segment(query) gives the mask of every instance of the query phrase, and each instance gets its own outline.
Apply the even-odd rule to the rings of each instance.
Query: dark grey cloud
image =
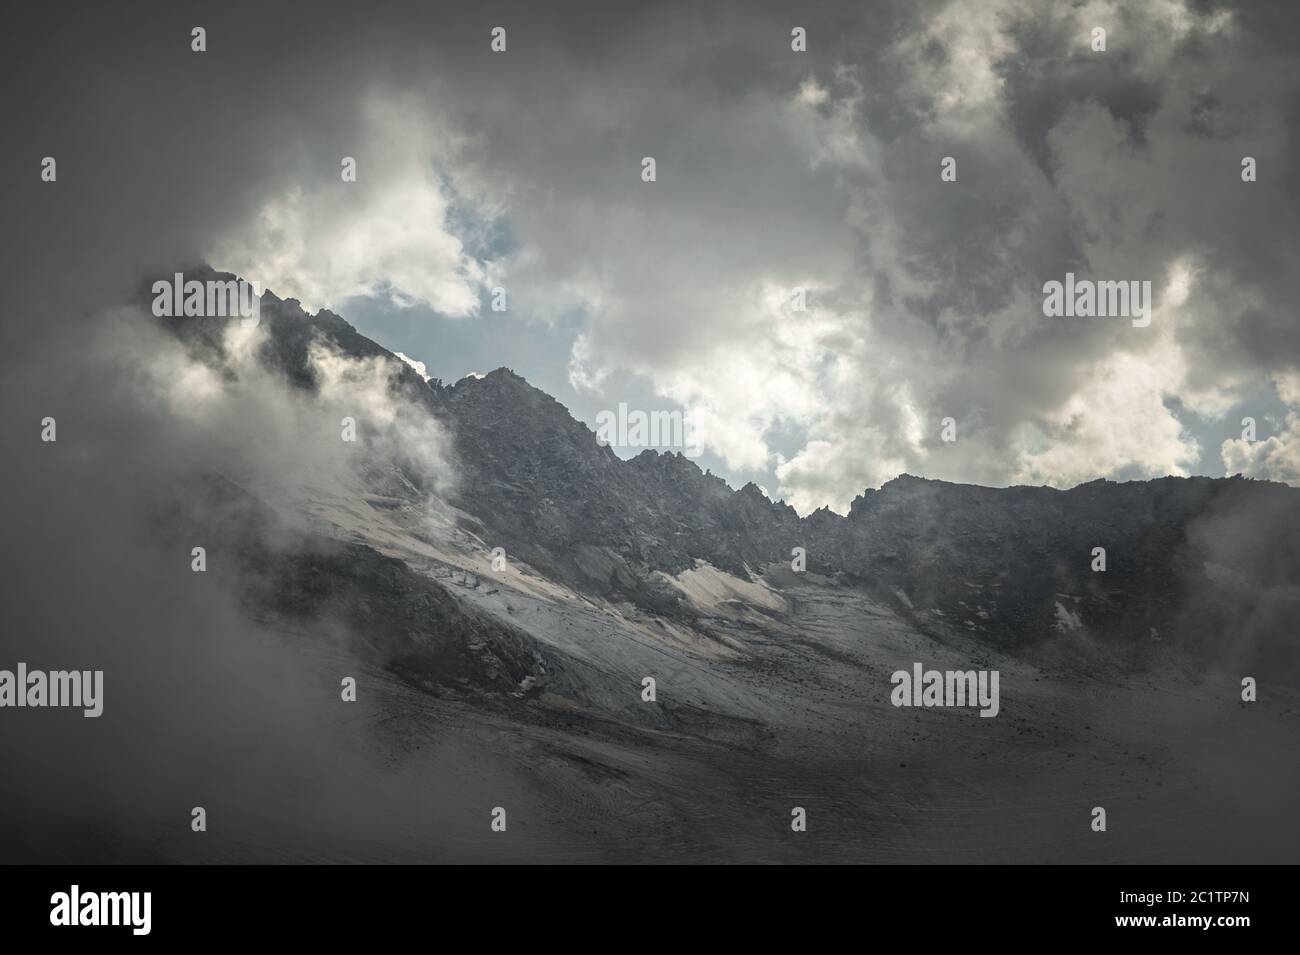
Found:
[[[837,501],[899,469],[996,483],[1025,477],[1026,433],[1068,442],[1065,407],[1113,353],[1152,353],[1150,340],[1083,323],[1045,328],[1034,311],[1040,283],[1069,269],[1107,274],[1122,265],[1159,286],[1183,259],[1198,269],[1187,310],[1169,321],[1187,386],[1218,399],[1200,403],[1171,380],[1149,412],[1270,400],[1247,385],[1295,373],[1298,346],[1287,311],[1295,290],[1295,241],[1283,224],[1295,210],[1296,92],[1287,6],[1004,4],[656,5],[624,11],[593,4],[550,10],[530,5],[315,5],[309,17],[287,3],[253,10],[167,4],[146,15],[109,5],[86,5],[74,17],[27,9],[8,36],[5,68],[16,144],[4,154],[8,236],[8,360],[82,362],[84,323],[104,301],[118,301],[146,274],[243,246],[253,264],[309,235],[299,261],[268,273],[339,295],[356,286],[466,305],[497,281],[510,285],[519,320],[555,324],[558,315],[581,316],[572,358],[576,385],[597,395],[630,373],[666,401],[697,408],[718,422],[711,443],[735,474],[776,476],[770,433],[832,443],[846,455],[864,418],[879,432],[865,453],[883,463],[865,472],[845,459]],[[454,244],[412,289],[432,251],[411,244],[407,256],[374,255],[369,272],[354,277],[330,252],[352,233],[368,248],[397,239],[374,232],[409,181],[437,200],[429,230]],[[760,303],[801,282],[815,286],[816,329]],[[936,447],[937,417],[962,416],[970,443]],[[261,214],[306,209],[285,236],[256,230]],[[356,154],[363,174],[350,198],[341,198],[338,158]],[[1164,464],[1121,456],[1095,459],[1094,473]],[[766,377],[780,383],[770,401],[746,401],[747,380]],[[1235,165],[1246,152],[1260,159],[1260,182],[1240,184]],[[959,159],[960,183],[940,186],[935,167],[944,154]],[[649,189],[636,178],[641,155],[656,155],[661,180]],[[38,183],[36,162],[47,153],[60,159],[59,183]],[[508,27],[509,53],[487,51],[488,29]],[[790,53],[789,29],[807,27],[809,53]],[[1109,30],[1106,54],[1087,47],[1093,22]],[[790,332],[788,343],[736,349],[737,342],[772,342],[776,322]],[[190,52],[189,29],[208,29],[209,52]],[[1201,436],[1204,427],[1190,411],[1178,423]]]

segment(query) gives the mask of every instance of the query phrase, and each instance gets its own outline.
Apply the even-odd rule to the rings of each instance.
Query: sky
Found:
[[[199,261],[236,272],[311,309],[328,308],[446,382],[506,365],[594,426],[603,409],[682,410],[705,452],[697,461],[737,486],[751,480],[804,513],[825,505],[843,513],[855,496],[902,473],[993,486],[1230,473],[1300,484],[1300,331],[1297,327],[1300,76],[1295,69],[1299,11],[1290,3],[988,1],[984,3],[314,4],[309,17],[281,5],[161,4],[128,24],[108,5],[15,12],[3,44],[9,139],[4,149],[6,316],[3,361],[46,387],[9,395],[18,418],[65,399],[58,389],[102,374],[89,334],[102,310],[153,277]],[[1044,315],[1043,284],[1078,278],[1151,282],[1152,322]],[[56,182],[39,180],[44,156],[58,159]],[[193,27],[206,29],[206,51],[191,50]],[[339,175],[344,156],[356,160],[356,182]],[[491,50],[493,27],[505,28],[506,50]],[[507,311],[491,310],[494,288],[505,289]],[[806,52],[791,49],[794,28],[806,30]],[[955,159],[955,182],[940,178],[944,157]],[[655,181],[642,180],[643,158],[655,158]],[[1243,158],[1255,159],[1255,181],[1242,181]],[[1254,440],[1243,439],[1243,417],[1256,420]]]

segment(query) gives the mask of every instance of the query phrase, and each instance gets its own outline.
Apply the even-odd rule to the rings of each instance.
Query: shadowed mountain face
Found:
[[[360,674],[358,703],[321,708],[321,734],[361,735],[375,791],[324,794],[341,805],[380,806],[392,819],[366,836],[334,837],[331,819],[243,843],[167,844],[149,850],[164,858],[514,859],[592,861],[1295,861],[1300,839],[1289,810],[1295,772],[1276,771],[1297,730],[1295,622],[1300,616],[1300,490],[1236,478],[1089,483],[1072,489],[972,487],[902,476],[855,499],[847,517],[823,510],[804,517],[749,485],[737,491],[677,453],[619,457],[557,402],[506,368],[448,385],[422,376],[328,310],[313,316],[266,293],[257,330],[234,338],[230,319],[160,319],[187,353],[234,390],[268,375],[307,409],[298,430],[321,418],[327,439],[303,447],[335,453],[340,414],[355,421],[358,451],[350,468],[306,467],[259,482],[220,464],[196,481],[177,512],[158,511],[155,530],[168,548],[184,553],[194,538],[215,542],[210,579],[235,594],[245,618],[285,639],[298,677],[337,687],[339,673]],[[914,666],[1001,672],[1001,710],[990,720],[972,710],[891,706],[891,674]],[[483,822],[489,807],[511,804],[513,839],[496,839]],[[1125,823],[1106,835],[1090,831],[1088,811],[1099,804]],[[273,803],[303,790],[271,777],[260,797]],[[792,841],[791,806],[819,821]],[[431,823],[417,806],[437,790],[444,815]],[[1212,811],[1218,824],[1209,842],[1187,842]],[[1242,677],[1259,680],[1259,702],[1241,702]],[[362,378],[380,385],[365,393],[338,386]],[[792,565],[793,548],[804,548],[806,567]]]

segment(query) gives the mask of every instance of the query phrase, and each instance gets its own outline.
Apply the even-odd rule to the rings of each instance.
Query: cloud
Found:
[[[1166,366],[1121,351],[1094,366],[1089,381],[1052,414],[1040,416],[1019,457],[1015,483],[1044,484],[1067,488],[1102,475],[1116,477],[1143,478],[1186,474],[1201,452],[1163,401],[1166,391],[1162,383]]]
[[[356,298],[384,296],[399,307],[423,305],[451,318],[477,314],[483,288],[488,285],[492,265],[466,243],[478,239],[494,214],[484,196],[475,193],[473,180],[456,176],[460,138],[435,124],[421,104],[402,95],[375,95],[363,102],[361,132],[346,155],[356,161],[356,182],[342,181],[342,156],[332,176],[321,176],[267,196],[253,216],[214,238],[207,258],[216,268],[255,278],[282,297],[296,298],[311,312],[326,306],[337,311]]]
[[[894,10],[892,28],[853,52],[831,45],[803,72],[771,66],[749,89],[703,98],[672,142],[696,142],[704,125],[713,149],[691,149],[690,182],[660,155],[660,183],[550,201],[548,229],[570,235],[600,234],[604,242],[577,255],[601,292],[571,356],[574,387],[611,392],[630,372],[691,410],[701,442],[735,472],[775,476],[778,489],[802,510],[828,503],[841,509],[860,491],[901,471],[981,483],[1044,482],[1067,485],[1091,479],[1191,473],[1200,467],[1205,440],[1231,407],[1254,393],[1261,363],[1284,383],[1297,362],[1300,337],[1279,330],[1294,289],[1295,242],[1260,244],[1260,236],[1276,236],[1264,207],[1294,205],[1284,152],[1295,85],[1269,92],[1234,67],[1251,50],[1279,77],[1285,57],[1249,18],[1169,1],[1138,10],[1106,2],[1055,11],[1012,1],[989,6],[945,5],[921,24]],[[1123,330],[1104,322],[1046,320],[1041,311],[1041,285],[1068,272],[1103,278],[1151,280],[1156,297],[1155,327]],[[1265,155],[1280,178],[1247,185],[1240,182],[1240,152]],[[771,305],[799,284],[815,288],[815,310],[802,317]],[[632,113],[651,117],[648,141],[665,142],[652,120],[663,104],[624,104]],[[1108,51],[1094,54],[1088,43],[1093,25],[1108,27]],[[950,415],[958,421],[958,442],[939,441],[940,421]],[[939,159],[957,158],[958,182],[940,183]],[[633,245],[608,239],[634,233]]]
[[[115,382],[108,407],[135,418],[134,434],[147,435],[150,448],[163,446],[175,472],[186,475],[215,474],[280,512],[286,521],[299,523],[313,501],[359,495],[394,470],[429,496],[445,496],[456,483],[456,471],[448,437],[426,407],[411,400],[396,384],[403,365],[383,355],[353,359],[322,338],[308,343],[306,372],[314,383],[310,390],[292,385],[278,368],[268,368],[263,361],[268,336],[267,327],[230,322],[219,337],[219,352],[194,353],[186,343],[157,329],[148,315],[126,307],[105,314],[100,332],[87,343],[98,364],[98,373]],[[291,304],[269,306],[264,300],[263,308],[293,309]],[[129,450],[141,441],[125,442]],[[141,451],[143,459],[157,452]]]
[[[249,544],[271,553],[278,571],[329,544],[306,538],[307,501],[360,500],[357,488],[397,470],[432,493],[442,493],[455,478],[441,430],[425,408],[411,405],[389,386],[403,366],[389,359],[352,360],[319,345],[309,353],[316,389],[294,387],[259,361],[267,329],[231,322],[220,340],[221,360],[201,360],[141,308],[100,309],[66,360],[16,368],[0,382],[5,400],[28,411],[3,422],[10,457],[3,514],[11,569],[0,582],[0,603],[11,610],[5,630],[5,657],[58,668],[103,669],[105,676],[104,712],[93,732],[60,719],[2,720],[0,745],[26,768],[6,797],[5,839],[11,856],[84,861],[118,853],[143,860],[192,859],[260,845],[269,857],[287,846],[320,845],[320,832],[350,815],[349,806],[384,805],[387,822],[356,829],[386,838],[409,802],[389,786],[375,740],[336,704],[340,673],[364,673],[349,624],[326,612],[311,617],[311,654],[250,605],[250,593],[268,582],[253,575]],[[168,832],[187,833],[189,808],[199,804],[224,822],[204,845],[168,838]],[[47,415],[58,420],[57,442],[34,441],[31,425]],[[345,414],[357,418],[358,442],[343,442],[339,424]],[[206,548],[207,572],[191,572],[191,547]],[[111,839],[85,838],[89,830],[111,833]],[[249,791],[248,778],[266,782]]]
[[[543,324],[568,345],[569,385],[602,407],[647,392],[684,407],[733,483],[752,478],[807,507],[845,501],[899,471],[988,485],[1213,469],[1224,414],[1260,392],[1294,410],[1300,351],[1290,305],[1300,294],[1300,245],[1277,223],[1296,218],[1300,176],[1293,163],[1300,85],[1294,75],[1293,15],[1278,6],[1227,7],[1170,0],[1138,6],[1108,2],[1056,7],[1005,0],[994,3],[820,5],[809,11],[809,54],[788,51],[789,17],[776,8],[746,6],[744,18],[671,5],[653,16],[590,8],[569,19],[514,7],[509,55],[487,56],[475,25],[435,17],[398,38],[389,24],[323,6],[312,56],[284,52],[285,99],[255,110],[274,43],[253,36],[229,90],[214,91],[209,122],[186,121],[182,145],[166,146],[170,174],[161,184],[125,152],[105,157],[124,194],[47,192],[33,220],[75,220],[78,203],[127,233],[119,266],[96,257],[115,244],[38,226],[43,256],[76,242],[79,261],[99,275],[180,254],[205,254],[311,306],[376,296],[452,316],[473,316],[487,287],[507,287],[511,321]],[[1162,310],[1149,330],[1043,319],[1040,288],[1065,274],[1152,280]],[[148,141],[152,113],[118,109],[114,133],[90,114],[55,120],[47,135]],[[211,160],[231,117],[250,114],[249,151],[237,165]],[[40,271],[44,259],[20,245],[11,259]],[[358,182],[340,182],[339,159],[357,158]],[[1258,159],[1259,181],[1240,181],[1241,156]],[[640,159],[657,157],[658,182],[640,181]],[[942,157],[957,159],[958,182],[939,181]],[[1089,49],[1092,27],[1108,29],[1106,53]],[[789,309],[794,287],[808,288],[808,312]],[[940,441],[941,420],[957,419],[958,441]],[[1135,415],[1128,436],[1116,431],[1128,408]],[[144,199],[161,191],[162,217]],[[142,80],[124,91],[147,101]]]
[[[1300,486],[1300,413],[1292,412],[1286,416],[1283,428],[1278,433],[1251,442],[1242,438],[1225,440],[1221,446],[1222,461],[1228,474],[1239,473],[1247,477],[1283,482]]]

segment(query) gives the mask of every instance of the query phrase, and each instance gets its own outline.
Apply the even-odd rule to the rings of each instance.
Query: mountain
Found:
[[[803,517],[751,484],[735,490],[682,455],[647,451],[623,460],[555,400],[507,368],[448,384],[421,375],[331,311],[310,314],[268,292],[262,299],[256,363],[313,407],[331,388],[324,360],[385,368],[385,400],[398,403],[400,415],[357,416],[362,433],[430,426],[450,478],[394,441],[367,446],[345,480],[264,489],[230,475],[211,475],[201,492],[210,532],[239,555],[228,574],[252,616],[289,634],[335,633],[396,700],[371,713],[376,730],[403,753],[427,727],[424,706],[502,742],[538,800],[605,799],[576,858],[718,857],[761,861],[813,850],[835,860],[984,857],[1010,861],[1034,857],[1032,843],[999,841],[993,830],[1017,823],[1013,793],[1029,793],[1049,805],[1101,778],[1117,800],[1139,799],[1153,778],[1182,788],[1178,820],[1236,786],[1206,769],[1207,753],[1241,754],[1243,742],[1220,727],[1185,738],[1210,712],[1253,736],[1246,748],[1267,763],[1295,732],[1296,620],[1300,618],[1300,489],[1234,477],[1091,482],[1068,490],[1039,487],[983,488],[903,475],[856,498],[845,517],[823,509]],[[916,665],[999,670],[1004,702],[996,720],[891,706],[891,674]],[[1185,835],[1175,823],[1150,820],[1136,841],[1075,843],[1076,819],[1048,814],[1026,824],[1038,836],[1068,840],[1059,858],[1106,861],[1139,848],[1169,853]],[[233,378],[229,319],[159,319],[195,358]],[[862,824],[846,836],[823,830],[795,848],[779,840],[790,800],[815,803]],[[1236,711],[1243,674],[1269,685],[1268,720],[1248,732]],[[917,833],[908,814],[948,804],[969,830]],[[806,568],[792,565],[793,548],[805,549]],[[1216,857],[1234,857],[1226,835]],[[766,795],[738,810],[755,788]],[[571,819],[551,821],[571,836]]]
[[[1300,489],[1244,479],[1174,478],[1117,483],[1100,479],[1065,491],[1044,487],[986,488],[901,476],[856,498],[846,518],[825,510],[801,519],[789,505],[772,502],[752,483],[736,491],[680,453],[644,452],[622,460],[557,401],[505,367],[449,385],[424,380],[396,357],[329,310],[312,315],[267,293],[262,314],[268,331],[263,359],[300,387],[312,387],[308,343],[322,340],[351,358],[388,358],[398,370],[395,385],[447,428],[462,477],[448,501],[470,518],[481,538],[583,595],[618,600],[686,620],[698,618],[682,591],[662,581],[705,563],[742,581],[752,581],[775,565],[790,565],[792,547],[804,547],[808,572],[871,592],[923,627],[966,629],[998,644],[1032,647],[1074,622],[1140,659],[1153,634],[1201,653],[1232,639],[1223,628],[1245,624],[1273,664],[1296,662],[1289,633],[1270,633],[1269,622],[1300,611]],[[173,319],[172,328],[215,353],[220,321]],[[1093,548],[1105,548],[1106,570],[1094,571]]]

